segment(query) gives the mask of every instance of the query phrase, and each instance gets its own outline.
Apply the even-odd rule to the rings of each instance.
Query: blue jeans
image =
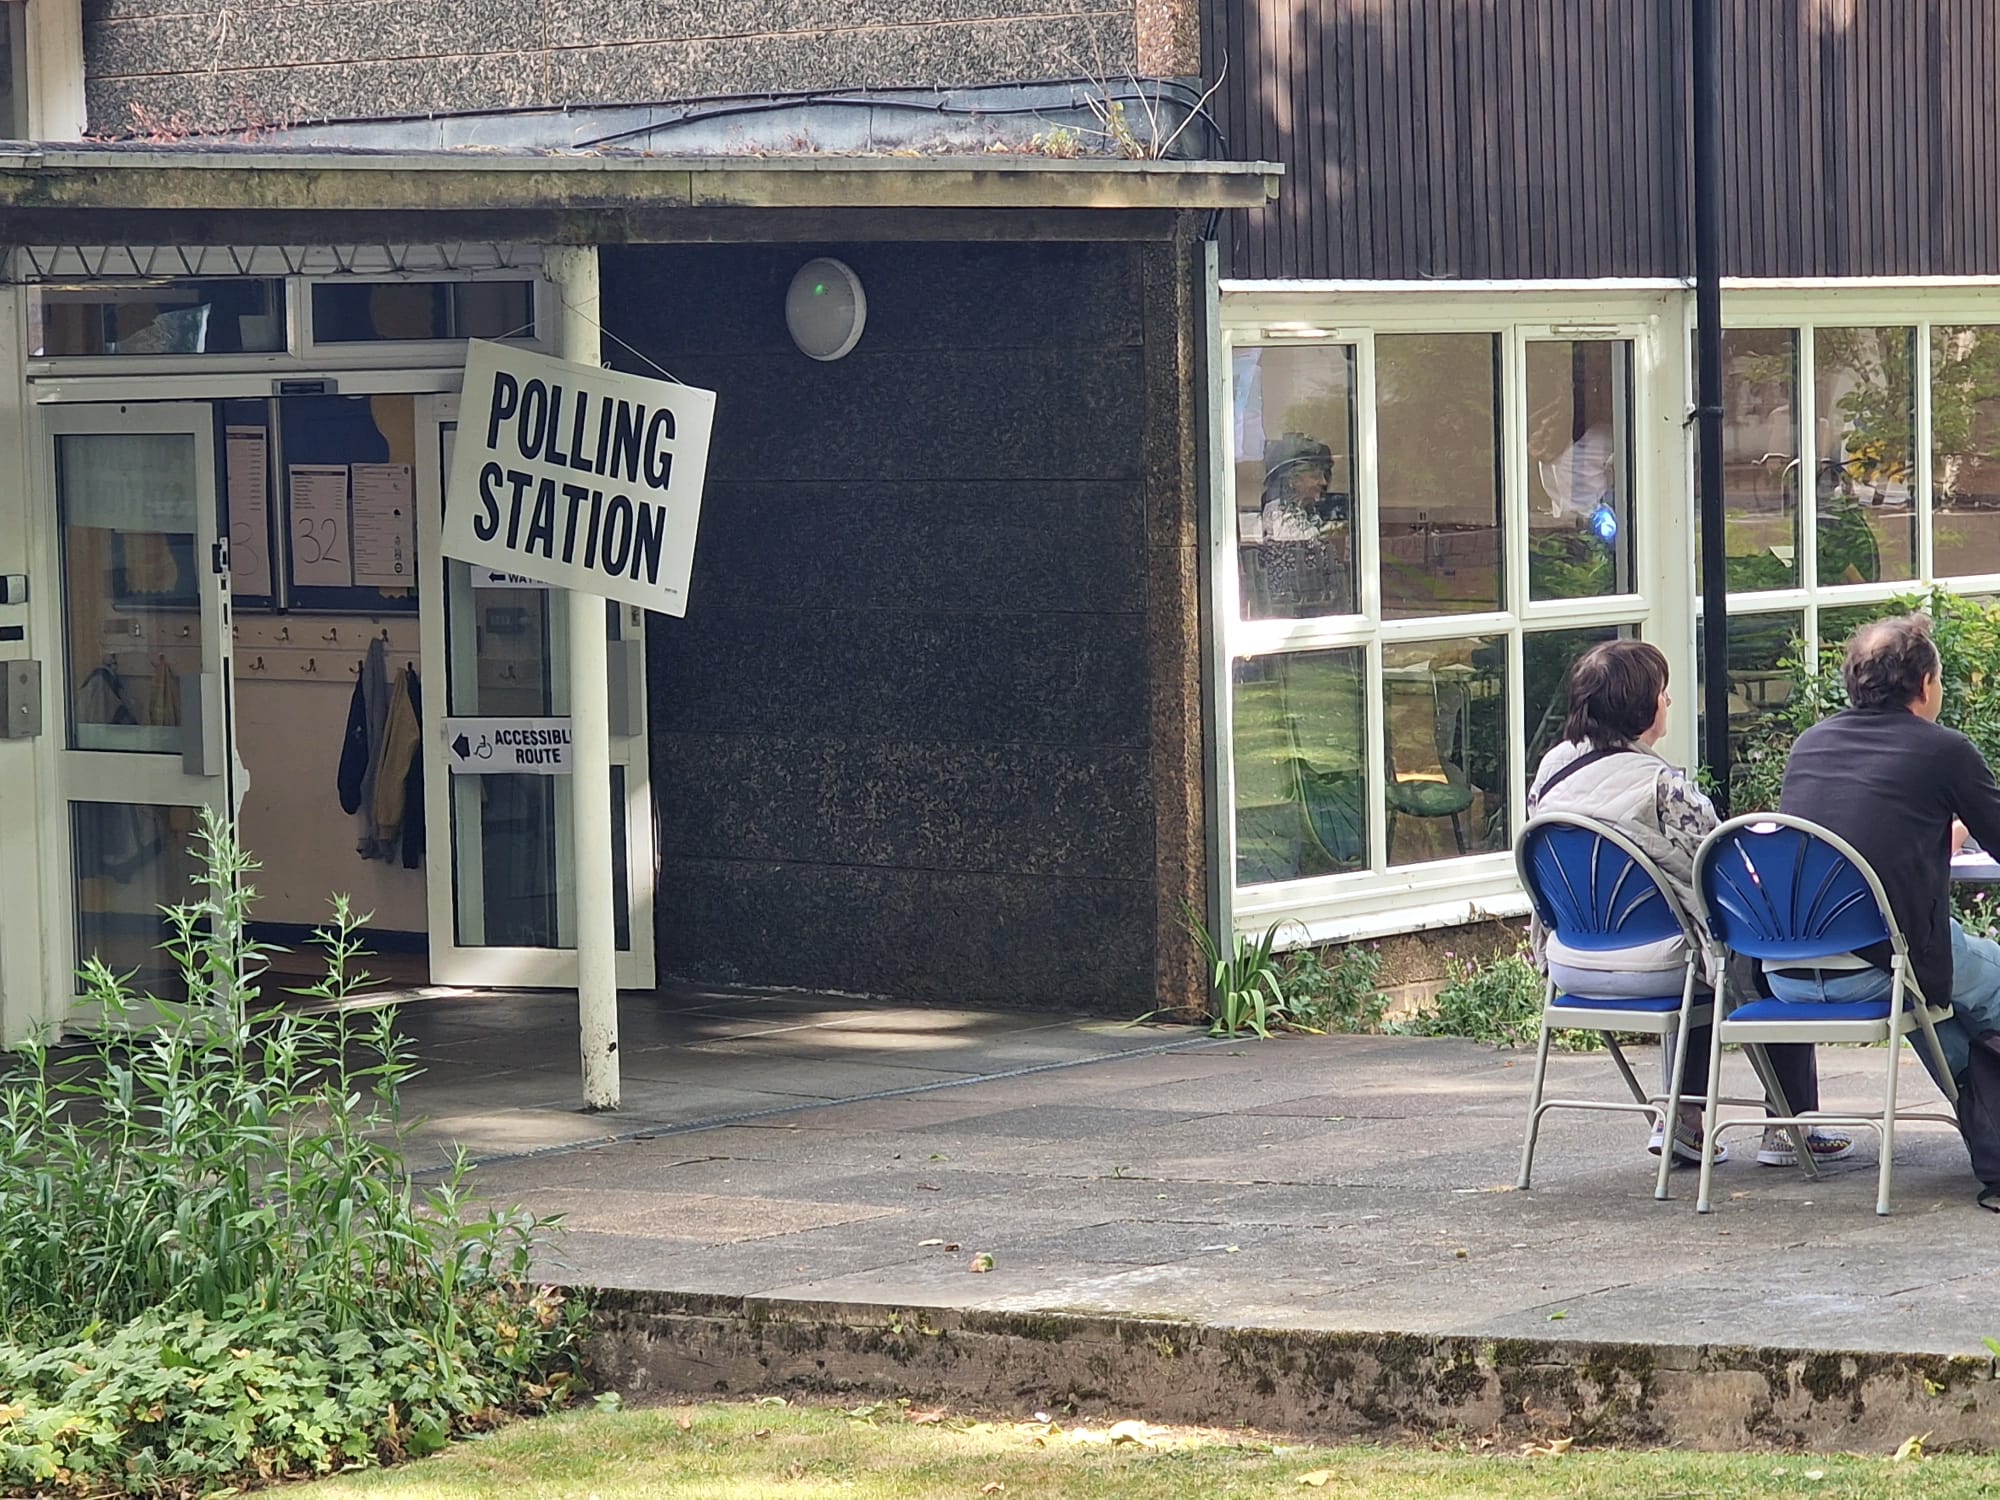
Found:
[[[2000,944],[1988,939],[1968,936],[1957,921],[1952,922],[1953,989],[1949,998],[1954,1015],[1936,1025],[1939,1041],[1954,1079],[1963,1075],[1970,1064],[1970,1037],[1990,1031],[2000,1031]],[[1800,979],[1771,974],[1768,979],[1774,997],[1782,1001],[1847,1003],[1886,999],[1891,977],[1872,968],[1848,972],[1826,971],[1820,979]],[[1929,1066],[1925,1048],[1918,1046],[1919,1057]]]

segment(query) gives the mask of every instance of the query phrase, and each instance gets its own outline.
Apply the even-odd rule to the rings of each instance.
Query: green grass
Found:
[[[1816,1500],[1943,1500],[1989,1494],[2000,1481],[2000,1460],[1945,1455],[1898,1463],[1886,1457],[1536,1450],[1531,1453],[1384,1447],[1312,1448],[1227,1433],[1141,1427],[1136,1440],[1115,1438],[1113,1424],[973,1422],[884,1402],[841,1410],[780,1405],[741,1403],[582,1413],[524,1422],[402,1469],[358,1473],[290,1489],[295,1500],[346,1500],[393,1495],[418,1500],[652,1500],[745,1500],[773,1495],[795,1500],[913,1500],[917,1497],[1042,1496],[1073,1500],[1222,1500],[1228,1497],[1329,1495],[1351,1500],[1560,1500],[1590,1496],[1659,1500],[1668,1497],[1812,1497]]]

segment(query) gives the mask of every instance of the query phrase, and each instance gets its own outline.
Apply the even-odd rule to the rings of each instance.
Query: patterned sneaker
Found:
[[[1701,1157],[1701,1134],[1683,1125],[1675,1131],[1674,1156],[1676,1163],[1699,1164]],[[1651,1155],[1659,1156],[1664,1143],[1664,1128],[1657,1122],[1652,1128],[1647,1149]],[[1717,1164],[1729,1160],[1727,1142],[1718,1141],[1714,1158]]]
[[[1815,1162],[1823,1163],[1842,1160],[1852,1155],[1854,1150],[1853,1141],[1848,1136],[1829,1130],[1814,1129],[1807,1132],[1807,1144]],[[1783,1129],[1766,1129],[1756,1158],[1760,1165],[1776,1167],[1797,1166],[1797,1153],[1791,1135]]]

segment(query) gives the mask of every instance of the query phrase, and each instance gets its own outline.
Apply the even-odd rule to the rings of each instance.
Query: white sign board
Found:
[[[459,421],[447,484],[442,552],[482,568],[514,574],[676,616],[684,616],[715,402],[714,393],[565,361],[477,339],[469,344]]]
[[[454,774],[532,774],[549,775],[568,774],[571,770],[571,722],[567,717],[549,718],[446,717],[444,724],[448,768]]]
[[[470,573],[471,586],[476,589],[546,589],[550,585],[523,575],[498,571],[488,568],[474,567]]]

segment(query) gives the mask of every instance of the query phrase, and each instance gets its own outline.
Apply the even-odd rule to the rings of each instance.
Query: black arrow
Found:
[[[462,732],[452,741],[451,748],[460,760],[469,759],[471,747],[466,737]]]

